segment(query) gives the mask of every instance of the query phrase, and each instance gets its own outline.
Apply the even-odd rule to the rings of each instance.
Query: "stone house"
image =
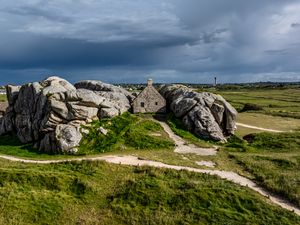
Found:
[[[152,79],[148,79],[147,86],[134,100],[133,103],[133,113],[166,113],[166,101],[164,97],[153,87],[153,83]]]

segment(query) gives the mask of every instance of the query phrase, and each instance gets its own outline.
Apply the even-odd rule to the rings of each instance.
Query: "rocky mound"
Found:
[[[211,139],[218,141],[226,141],[226,136],[233,134],[236,128],[236,122],[237,111],[221,96],[206,92],[199,93],[192,91],[184,85],[165,85],[161,87],[160,92],[166,99],[170,109],[178,118],[182,118],[183,123],[187,129],[202,138]]]
[[[3,116],[5,113],[8,106],[8,102],[0,102],[0,118],[3,117]]]
[[[71,153],[75,153],[82,137],[80,125],[88,123],[95,119],[116,116],[130,109],[130,102],[132,98],[129,92],[115,86],[96,81],[83,81],[78,83],[74,86],[67,81],[58,77],[51,77],[41,82],[28,83],[22,86],[14,86],[10,85],[6,86],[9,105],[4,116],[0,120],[0,135],[11,133],[15,133],[22,143],[34,143],[34,147],[42,151],[54,153],[58,152]]]

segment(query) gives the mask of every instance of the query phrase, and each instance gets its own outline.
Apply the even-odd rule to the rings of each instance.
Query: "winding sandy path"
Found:
[[[285,131],[283,131],[277,130],[264,128],[250,125],[245,124],[241,123],[236,123],[237,126],[239,126],[253,129],[265,131],[270,132],[281,133]]]
[[[174,152],[181,153],[181,154],[194,153],[194,154],[206,156],[211,155],[216,155],[217,153],[217,149],[215,148],[201,148],[196,146],[192,144],[188,144],[188,146],[186,143],[182,138],[175,134],[167,124],[166,122],[163,122],[155,120],[155,122],[158,122],[162,126],[165,131],[174,142],[175,142],[176,146]]]
[[[89,158],[82,158],[59,160],[31,160],[16,158],[18,157],[0,155],[0,159],[1,158],[17,162],[27,163],[44,164],[59,163],[63,162],[80,161],[86,160],[89,161],[93,161],[100,160],[105,161],[109,163],[126,165],[135,166],[149,166],[159,168],[165,168],[177,170],[185,170],[198,173],[202,173],[206,174],[215,175],[232,182],[249,188],[255,191],[268,198],[272,202],[286,209],[294,212],[300,216],[300,209],[293,205],[288,202],[282,198],[276,196],[262,188],[258,186],[251,180],[241,176],[236,173],[230,171],[212,170],[201,169],[189,167],[182,166],[170,165],[155,161],[138,159],[138,157],[129,155],[127,156],[105,156]]]

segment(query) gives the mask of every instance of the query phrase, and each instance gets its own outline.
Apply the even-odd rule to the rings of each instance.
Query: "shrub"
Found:
[[[263,107],[259,105],[251,103],[246,103],[242,109],[241,112],[252,111],[259,111],[263,110]]]

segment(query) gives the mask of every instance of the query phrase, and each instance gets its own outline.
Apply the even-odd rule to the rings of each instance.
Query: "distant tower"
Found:
[[[216,88],[217,84],[217,77],[214,77],[214,85]]]
[[[150,77],[147,81],[147,85],[150,86],[154,85],[153,84],[153,81]]]

